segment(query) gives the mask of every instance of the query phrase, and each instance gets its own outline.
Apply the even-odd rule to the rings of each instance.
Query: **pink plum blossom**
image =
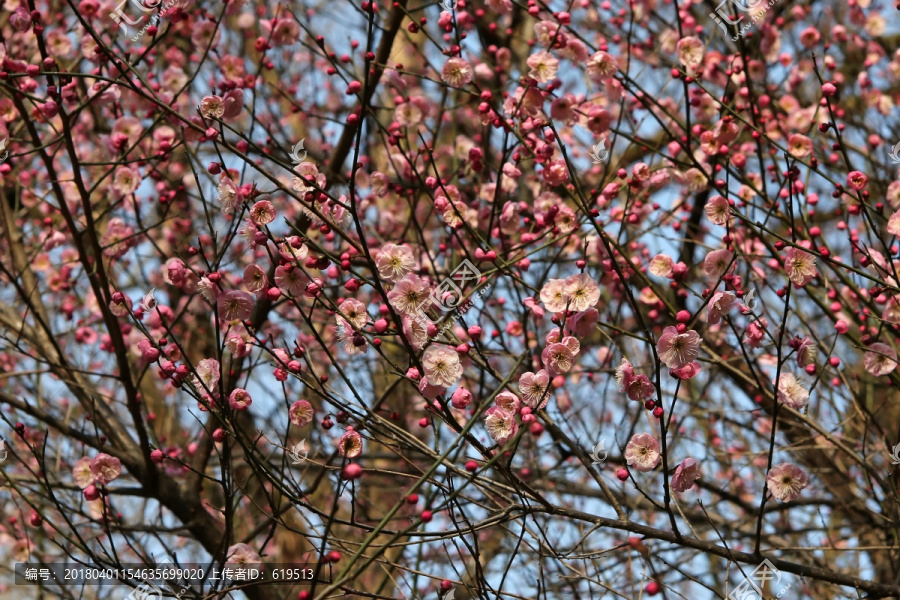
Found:
[[[680,333],[674,326],[665,328],[657,343],[657,351],[662,362],[671,369],[681,368],[693,362],[699,355],[699,348],[702,340],[696,331],[690,330]]]
[[[775,498],[781,501],[789,501],[794,500],[799,497],[801,492],[808,484],[808,475],[800,468],[794,464],[786,463],[782,463],[772,467],[767,476],[766,481],[766,486]]]
[[[651,471],[659,464],[661,456],[659,443],[653,435],[646,433],[639,433],[632,436],[625,448],[624,456],[628,465],[633,467],[635,470],[643,472]]]
[[[103,485],[107,485],[116,479],[121,475],[122,469],[121,461],[117,458],[105,453],[99,453],[91,460],[90,469],[95,482]]]
[[[670,481],[670,485],[674,491],[682,493],[690,489],[694,486],[694,482],[701,477],[701,468],[699,462],[692,458],[687,458],[679,464],[674,473]]]
[[[435,345],[428,348],[423,355],[422,364],[425,370],[425,375],[434,386],[451,387],[462,377],[463,369],[456,351],[447,347]]]
[[[897,352],[889,345],[881,342],[877,342],[870,345],[864,355],[864,363],[866,371],[874,376],[879,376],[888,375],[896,369],[897,365]]]
[[[289,419],[292,425],[299,427],[303,427],[311,423],[314,417],[314,409],[309,401],[301,399],[294,402],[289,409]]]

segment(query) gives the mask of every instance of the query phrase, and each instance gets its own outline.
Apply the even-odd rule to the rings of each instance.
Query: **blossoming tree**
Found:
[[[370,598],[531,598],[747,595],[822,598],[900,596],[898,329],[900,322],[900,122],[900,69],[895,8],[879,3],[620,1],[350,2],[224,3],[10,0],[3,5],[0,45],[0,370],[3,590],[18,597],[119,597],[142,582],[126,578],[116,587],[13,583],[11,563],[79,563],[112,568],[131,563],[310,565],[315,576],[289,585],[238,585],[206,580],[181,591],[200,598],[324,600],[337,594]],[[778,574],[755,577],[760,563]]]

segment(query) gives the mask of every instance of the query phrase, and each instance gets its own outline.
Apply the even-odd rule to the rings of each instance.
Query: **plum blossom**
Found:
[[[309,401],[301,399],[294,402],[289,409],[288,413],[291,424],[297,427],[302,427],[311,423],[314,417],[314,409]]]
[[[799,410],[808,404],[809,396],[809,392],[798,378],[790,373],[781,373],[778,383],[778,400],[787,406],[796,410]]]
[[[900,236],[900,211],[895,211],[890,217],[887,224],[886,231],[892,235]]]
[[[558,70],[559,60],[545,50],[543,50],[529,56],[527,63],[530,69],[529,76],[541,83],[545,83],[555,78]]]
[[[569,317],[566,322],[566,329],[579,337],[585,337],[595,330],[596,326],[599,321],[599,311],[592,307],[584,311],[579,312]]]
[[[707,203],[705,207],[705,212],[708,219],[713,223],[717,225],[724,226],[727,224],[730,217],[730,206],[727,199],[719,195],[715,195]]]
[[[800,367],[805,367],[811,364],[814,364],[818,351],[816,344],[811,338],[807,336],[797,344],[797,362]]]
[[[454,87],[460,87],[466,85],[472,81],[473,73],[471,66],[468,62],[461,58],[454,57],[448,59],[443,66],[441,74],[442,80],[446,83]]]
[[[233,410],[241,411],[246,410],[252,403],[252,399],[249,393],[244,388],[235,388],[229,396],[229,404]]]
[[[676,327],[669,326],[665,328],[657,343],[657,350],[660,360],[671,369],[678,369],[693,362],[699,355],[699,346],[703,340],[695,330],[688,330],[683,333],[679,333]]]
[[[338,446],[338,450],[341,455],[347,458],[355,458],[361,454],[363,447],[362,437],[358,432],[354,430],[352,426],[348,426],[346,431],[340,439]]]
[[[850,188],[856,191],[861,191],[867,186],[868,178],[865,174],[859,171],[851,171],[847,176],[847,183]]]
[[[808,484],[808,476],[802,469],[795,465],[788,463],[782,463],[773,467],[769,472],[766,479],[766,487],[778,501],[790,501],[799,497],[801,492]]]
[[[566,293],[567,284],[566,280],[558,279],[550,279],[541,289],[539,297],[542,302],[548,311],[555,313],[563,312],[566,308],[569,299]]]
[[[211,391],[215,389],[220,379],[220,363],[215,358],[206,358],[199,361],[196,367],[197,387],[199,388],[202,386]]]
[[[812,153],[813,147],[813,143],[808,137],[797,133],[789,135],[788,144],[788,151],[794,156],[798,158],[803,158]]]
[[[636,471],[646,472],[650,471],[658,465],[661,457],[659,443],[655,437],[648,433],[639,433],[632,436],[626,446],[624,456],[628,465],[633,467]]]
[[[549,401],[549,395],[547,392],[550,381],[549,373],[545,370],[541,370],[536,373],[531,372],[527,372],[520,376],[518,383],[518,388],[523,402],[528,406],[534,410],[539,410],[544,408]]]
[[[225,174],[223,174],[218,185],[218,199],[221,209],[222,214],[228,215],[233,213],[237,207],[243,204],[244,198],[243,194],[233,180]]]
[[[235,89],[225,93],[223,98],[224,104],[224,112],[221,118],[228,120],[237,117],[241,112],[244,103],[243,90],[239,89]]]
[[[89,457],[82,457],[77,461],[73,467],[73,478],[76,484],[83,490],[94,483],[94,477],[91,470],[92,459]]]
[[[261,563],[261,557],[248,545],[244,543],[238,543],[231,546],[227,549],[226,556],[227,566],[230,568],[246,568],[256,566]]]
[[[219,119],[224,115],[225,109],[224,102],[222,98],[216,95],[211,95],[203,98],[199,106],[201,114],[205,117]]]
[[[692,488],[696,479],[701,478],[701,473],[700,464],[694,458],[686,458],[676,469],[671,479],[670,483],[673,490],[680,493],[684,492]]]
[[[402,317],[403,333],[407,339],[415,350],[421,350],[429,340],[429,336],[427,332],[427,326],[430,321],[424,318],[412,317],[406,315]]]
[[[689,380],[696,376],[703,369],[699,362],[695,361],[680,368],[670,370],[670,373],[674,378],[682,380]]]
[[[519,412],[521,405],[521,401],[519,397],[508,391],[498,393],[494,400],[495,404],[509,413],[514,415]]]
[[[702,62],[704,54],[704,45],[701,40],[692,36],[681,39],[676,45],[678,61],[682,63],[687,69],[692,71],[698,67]]]
[[[511,0],[486,0],[486,3],[491,9],[500,14],[506,14],[512,11],[513,5]]]
[[[446,388],[439,385],[434,385],[429,382],[427,377],[422,377],[419,383],[418,388],[419,393],[425,398],[429,400],[433,400],[446,392]]]
[[[555,343],[547,347],[542,354],[542,360],[549,373],[553,375],[567,373],[572,367],[574,363],[574,354],[570,348],[564,344],[560,343]]]
[[[352,298],[348,298],[339,304],[339,310],[346,320],[357,329],[363,328],[368,321],[368,314],[365,305],[361,302]]]
[[[652,275],[660,277],[671,277],[675,263],[673,258],[664,254],[658,254],[650,261],[649,270]]]
[[[299,268],[290,264],[276,266],[275,275],[275,282],[279,289],[293,296],[298,296],[304,293],[310,281],[309,277]]]
[[[615,373],[615,378],[617,386],[620,389],[627,385],[628,381],[635,376],[633,366],[627,359],[623,357]]]
[[[518,425],[513,415],[498,406],[493,406],[485,411],[485,423],[489,436],[498,444],[503,445],[510,437],[515,436],[518,430]]]
[[[411,272],[416,266],[416,262],[412,252],[408,246],[389,243],[383,246],[376,256],[375,261],[380,277],[391,282],[395,282]]]
[[[632,365],[627,359],[623,358],[616,370],[615,377],[616,383],[619,388],[624,389],[631,400],[642,401],[654,395],[656,391],[652,383],[646,375],[640,374],[636,375]]]
[[[612,77],[618,70],[618,66],[613,56],[604,51],[600,51],[593,54],[587,61],[586,70],[588,76],[597,81],[605,77]]]
[[[262,227],[274,221],[276,217],[276,212],[271,202],[267,201],[257,201],[251,208],[249,212],[249,217],[253,224],[258,227]]]
[[[470,391],[463,387],[458,387],[451,396],[451,405],[457,409],[465,409],[470,403],[472,399],[472,395]]]
[[[155,362],[160,356],[160,350],[153,346],[152,342],[147,339],[143,339],[138,342],[137,347],[141,354],[143,360],[149,363]]]
[[[132,226],[127,225],[119,217],[115,217],[109,220],[106,230],[102,237],[100,242],[103,249],[103,255],[112,258],[118,258],[124,255],[130,247],[136,243],[135,232]]]
[[[268,278],[265,270],[260,266],[253,262],[244,269],[243,276],[243,285],[250,293],[258,293],[266,289],[268,282]]]
[[[889,345],[881,342],[877,342],[870,345],[864,356],[864,363],[866,371],[874,376],[880,376],[887,375],[894,371],[897,366],[897,352]]]
[[[768,320],[763,317],[751,323],[747,328],[745,342],[749,347],[758,348],[765,336],[765,332],[768,326]]]
[[[784,266],[790,280],[797,287],[802,287],[806,285],[810,282],[818,275],[816,267],[816,257],[805,251],[795,247],[792,247],[786,251]]]
[[[704,261],[703,267],[706,274],[710,281],[717,281],[724,276],[732,263],[733,253],[726,249],[719,249],[708,253]]]
[[[291,45],[298,41],[301,30],[299,23],[291,17],[270,20],[261,20],[260,23],[267,34],[271,33],[271,40],[274,46],[286,46]]]
[[[720,323],[723,316],[729,313],[736,303],[736,296],[733,292],[727,291],[728,292],[718,291],[711,298],[708,306],[707,321],[710,325],[715,325]]]
[[[454,350],[445,346],[431,346],[424,353],[422,359],[425,375],[432,384],[444,387],[451,387],[462,377],[463,368],[460,362],[458,353]]]
[[[522,300],[522,304],[529,309],[534,316],[538,319],[541,319],[545,313],[544,309],[537,305],[533,297],[527,297]]]
[[[249,293],[238,290],[232,290],[221,295],[218,299],[217,305],[220,318],[226,321],[232,321],[237,320],[244,321],[249,319],[252,313],[254,302],[253,296]]]
[[[596,305],[600,298],[600,290],[597,282],[586,273],[582,273],[568,277],[565,281],[564,297],[570,299],[569,308],[571,311],[580,312]]]
[[[410,273],[401,278],[395,285],[393,289],[388,293],[388,300],[395,310],[402,314],[412,316],[421,312],[424,303],[428,300],[430,293],[430,288],[420,277],[414,274]]]
[[[339,315],[336,316],[337,338],[341,344],[342,349],[349,355],[355,355],[361,353],[367,353],[368,347],[367,342],[365,337],[357,333],[354,327],[345,319]]]
[[[121,461],[117,458],[105,453],[98,453],[91,461],[90,467],[91,473],[95,482],[103,485],[107,485],[116,479],[121,475],[122,469]]]
[[[569,172],[565,160],[560,159],[546,164],[541,174],[544,180],[548,186],[557,186],[565,184],[569,179]]]
[[[140,173],[135,169],[125,166],[120,166],[115,171],[112,188],[120,195],[126,195],[132,193],[137,190],[140,185],[141,181]]]

